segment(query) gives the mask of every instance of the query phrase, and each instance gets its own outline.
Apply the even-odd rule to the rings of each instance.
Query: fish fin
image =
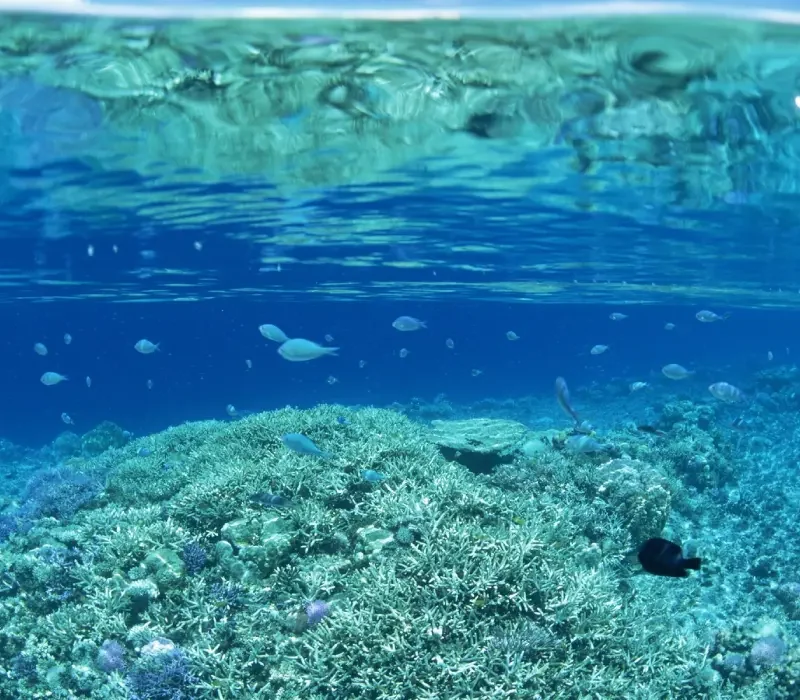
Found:
[[[326,354],[334,356],[338,356],[338,352],[337,351],[341,348],[337,347],[329,347],[327,348],[326,349]]]
[[[423,328],[427,329],[427,322],[425,321],[419,321],[419,325]]]
[[[700,570],[701,566],[701,558],[696,557],[692,558],[684,559],[683,564],[688,569],[696,570]]]

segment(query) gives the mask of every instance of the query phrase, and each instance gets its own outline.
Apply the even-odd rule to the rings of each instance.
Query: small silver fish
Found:
[[[610,320],[615,321],[621,321],[629,317],[625,314],[618,312],[614,312],[609,315]]]
[[[702,310],[697,312],[695,316],[698,321],[706,323],[709,323],[726,320],[730,315],[730,313],[726,313],[721,316],[709,310]]]
[[[688,378],[694,375],[695,371],[690,371],[680,365],[675,363],[671,363],[662,367],[662,374],[668,378],[674,380],[680,380]]]
[[[420,320],[409,316],[400,316],[391,324],[397,331],[415,331],[427,328],[426,322]]]

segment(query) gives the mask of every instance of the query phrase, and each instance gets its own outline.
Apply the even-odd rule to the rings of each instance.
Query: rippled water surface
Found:
[[[0,29],[0,201],[0,279],[4,300],[94,298],[128,301],[254,296],[425,299],[445,294],[461,298],[548,301],[668,301],[724,299],[727,304],[793,306],[800,300],[797,265],[800,60],[796,51],[800,30],[791,24],[673,15],[658,16],[576,16],[535,21],[202,20],[135,20],[11,15]]]

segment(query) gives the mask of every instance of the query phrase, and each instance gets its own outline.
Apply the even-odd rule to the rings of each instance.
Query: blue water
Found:
[[[715,381],[741,382],[746,390],[754,372],[769,365],[766,354],[772,350],[776,363],[793,363],[800,350],[800,337],[793,312],[735,310],[727,321],[704,325],[693,318],[699,306],[514,305],[491,303],[282,303],[229,301],[174,304],[113,305],[89,302],[0,307],[3,328],[7,329],[0,351],[5,400],[0,405],[0,420],[5,438],[34,447],[50,441],[64,428],[59,415],[66,411],[75,421],[75,431],[84,432],[103,420],[111,420],[139,435],[154,432],[187,420],[226,418],[225,408],[229,403],[241,410],[268,410],[290,405],[307,408],[321,402],[382,406],[416,397],[430,402],[441,392],[453,401],[467,403],[490,397],[499,400],[551,392],[555,376],[566,376],[574,388],[587,383],[649,381],[670,392],[677,386],[660,375],[660,367],[674,361],[702,373],[682,390],[704,399],[705,386]],[[274,323],[291,335],[320,341],[330,333],[340,356],[289,364],[276,353],[278,345],[262,338],[257,329],[263,323]],[[428,329],[402,333],[390,326],[394,318],[405,313],[427,321]],[[161,352],[139,355],[132,346],[142,337],[160,343]],[[70,381],[47,387],[38,382],[43,371],[58,371]],[[599,343],[611,346],[602,356],[589,356],[589,348]],[[42,358],[33,352],[34,342],[44,342],[50,353]],[[620,309],[630,316],[622,322],[610,321],[608,314]],[[505,335],[511,329],[521,338],[510,342]],[[665,322],[676,323],[675,331],[664,331]],[[63,334],[69,332],[74,340],[65,346]],[[403,347],[410,352],[405,359],[397,355]],[[449,337],[455,342],[452,351],[444,343]],[[84,377],[91,376],[92,388],[86,388]],[[554,400],[553,417],[561,416]]]

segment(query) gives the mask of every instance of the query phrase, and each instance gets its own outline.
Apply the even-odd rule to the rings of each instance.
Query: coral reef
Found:
[[[81,437],[81,451],[84,456],[89,457],[94,457],[110,449],[124,446],[129,440],[122,428],[109,421],[104,421]]]
[[[277,697],[315,700],[477,697],[498,700],[519,692],[560,700],[582,697],[620,698],[673,697],[676,687],[705,698],[711,687],[701,638],[688,638],[669,616],[656,616],[644,597],[631,594],[630,573],[619,563],[635,538],[655,533],[668,516],[671,483],[658,467],[643,459],[571,455],[550,446],[527,455],[519,449],[531,434],[521,424],[491,422],[461,434],[468,447],[471,434],[483,436],[476,444],[507,459],[489,475],[477,474],[441,454],[442,428],[432,431],[391,410],[321,406],[306,412],[289,408],[229,422],[188,423],[102,453],[82,465],[88,479],[105,478],[102,498],[44,501],[26,532],[17,532],[0,550],[0,675],[0,697],[188,698]],[[332,457],[323,461],[287,450],[280,437],[288,432],[302,433]],[[254,494],[283,494],[281,507],[265,507]],[[364,481],[366,469],[385,475],[379,482]],[[492,443],[492,428],[507,427]]]

